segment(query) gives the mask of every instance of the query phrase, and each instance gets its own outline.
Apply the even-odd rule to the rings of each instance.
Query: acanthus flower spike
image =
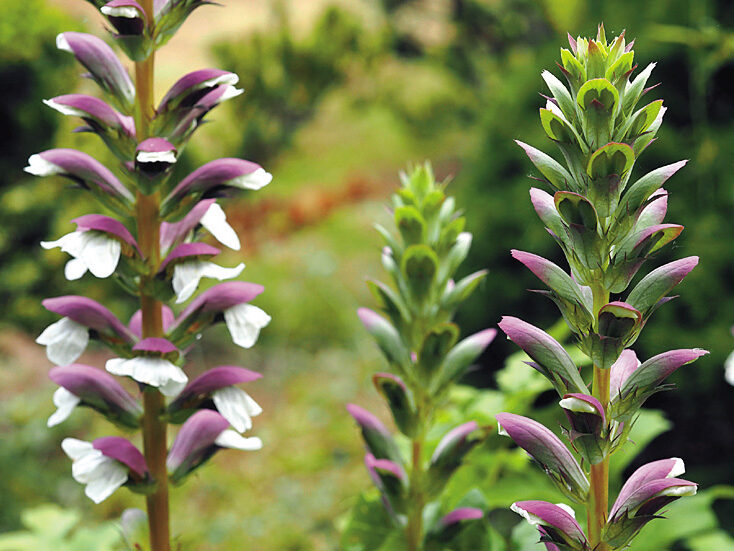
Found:
[[[183,422],[200,407],[205,407],[210,399],[216,409],[230,424],[234,429],[241,433],[248,431],[252,428],[252,418],[260,414],[263,410],[247,393],[236,386],[237,385],[254,381],[260,378],[260,374],[246,369],[234,366],[219,366],[209,370],[189,383],[168,407],[167,411],[173,422]]]
[[[516,444],[522,448],[540,465],[563,492],[577,502],[582,503],[586,501],[589,489],[589,481],[575,458],[559,438],[551,431],[541,424],[533,420],[522,416],[509,413],[501,413],[496,415],[498,426],[498,433],[510,437]]]
[[[182,369],[173,362],[178,359],[180,352],[171,342],[162,338],[150,337],[140,341],[133,346],[132,351],[139,354],[129,358],[115,358],[108,360],[105,367],[107,371],[115,375],[129,377],[139,383],[158,388],[164,396],[177,396],[188,382],[188,378]]]
[[[145,484],[149,476],[145,460],[140,452],[130,442],[122,437],[102,437],[92,442],[87,442],[73,438],[65,438],[62,443],[62,449],[73,462],[72,467],[72,475],[77,482],[86,485],[85,494],[96,503],[102,502],[119,488],[129,482],[134,485],[139,484]]]
[[[76,406],[86,406],[99,412],[113,422],[121,426],[134,429],[139,427],[142,414],[142,409],[139,403],[111,376],[102,370],[83,364],[74,364],[66,366],[60,366],[52,368],[49,373],[49,378],[61,387],[54,393],[54,403],[58,409],[48,420],[48,427],[54,426],[66,420]]]
[[[245,438],[235,431],[228,428],[230,423],[219,413],[209,410],[200,410],[189,418],[182,426],[168,454],[167,465],[171,481],[175,484],[181,483],[188,475],[205,462],[221,448],[230,448],[245,451],[254,451],[262,448],[262,441],[256,437]]]
[[[135,88],[127,72],[113,51],[104,41],[97,37],[89,34],[74,32],[65,32],[58,35],[56,42],[58,48],[72,53],[75,57],[90,73],[91,77],[103,90],[112,96],[125,115],[132,114],[135,97]]]

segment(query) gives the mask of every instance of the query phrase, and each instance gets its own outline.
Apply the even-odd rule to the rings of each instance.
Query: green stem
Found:
[[[422,434],[412,442],[412,467],[410,479],[410,491],[409,491],[411,511],[406,529],[408,547],[408,551],[420,551],[422,548],[423,530],[422,521],[424,505],[423,477],[422,460],[423,439]]]
[[[156,388],[147,388],[143,395],[144,412],[142,429],[145,459],[150,473],[155,482],[155,490],[146,497],[151,551],[170,551],[170,540],[167,459],[167,423],[161,418],[166,404],[163,396]],[[149,294],[148,283],[155,275],[160,264],[159,225],[160,200],[158,194],[146,195],[138,192],[136,199],[137,241],[146,263],[147,275],[141,279],[140,294],[142,321],[142,337],[161,337],[164,333],[162,323],[162,304]],[[135,112],[137,141],[141,142],[150,136],[150,123],[154,114],[154,53],[145,60],[135,64],[136,86],[136,101]],[[153,0],[143,0],[141,4],[149,21],[153,21]]]
[[[602,532],[608,516],[609,457],[605,457],[602,462],[591,466],[590,477],[590,488],[587,506],[587,534],[591,548],[595,551],[609,551],[609,546],[602,541]],[[593,386],[592,394],[600,401],[606,412],[610,401],[610,370],[594,365],[593,370]],[[609,302],[609,292],[601,286],[592,286],[594,301],[594,314],[598,324],[598,315],[600,308]]]

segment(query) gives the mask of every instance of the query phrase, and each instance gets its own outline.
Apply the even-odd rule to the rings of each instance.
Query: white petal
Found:
[[[685,473],[685,466],[684,461],[680,458],[670,458],[676,460],[671,470],[665,478],[676,478]]]
[[[228,429],[220,434],[215,441],[215,444],[221,447],[236,449],[244,451],[252,451],[262,449],[262,441],[257,437],[252,437],[246,438],[242,436],[235,431]]]
[[[39,244],[45,249],[49,249],[57,247],[61,248],[61,250],[75,257],[79,257],[83,248],[82,232],[76,231],[69,233],[54,241],[43,241]]]
[[[46,99],[42,100],[44,104],[60,113],[65,115],[83,117],[88,116],[88,113],[70,106],[63,104],[57,102],[52,99],[44,100]]]
[[[564,503],[556,503],[555,505],[563,510],[573,517],[574,519],[576,518],[574,509],[568,505]]]
[[[80,279],[88,271],[86,263],[82,259],[78,258],[73,258],[66,263],[64,271],[65,278],[69,281],[74,281]]]
[[[565,398],[559,401],[559,405],[563,408],[574,412],[598,414],[598,411],[592,405],[585,401],[574,397],[568,397],[570,398]]]
[[[226,73],[211,79],[205,81],[198,85],[197,88],[207,88],[212,87],[223,84],[227,84],[232,85],[236,84],[239,80],[238,74],[233,73]]]
[[[259,335],[260,329],[264,327],[271,321],[271,317],[261,309],[255,306],[245,303],[234,306],[224,311],[224,316],[226,325],[235,344],[245,348],[249,348],[255,344]]]
[[[85,489],[85,494],[97,504],[103,501],[113,493],[120,487],[125,484],[128,478],[128,472],[127,468],[118,462],[109,458],[104,458],[109,460],[101,464],[95,472],[95,478],[88,483]]]
[[[734,385],[734,352],[732,352],[727,358],[724,365],[725,367],[725,379],[729,384]]]
[[[513,511],[521,516],[529,523],[534,526],[543,525],[546,524],[541,518],[528,512],[520,507],[515,503],[513,503],[510,508]]]
[[[70,459],[75,460],[79,459],[95,449],[91,443],[74,438],[65,438],[61,444],[62,449]]]
[[[89,333],[86,327],[68,318],[63,318],[47,327],[35,341],[39,344],[47,346],[46,352],[48,359],[56,365],[67,365],[74,362],[85,350],[89,340]]]
[[[59,424],[68,418],[74,409],[80,402],[81,399],[63,387],[59,387],[55,392],[53,396],[53,402],[57,409],[49,418],[46,426],[51,427]]]
[[[103,14],[114,17],[121,17],[125,18],[134,19],[140,18],[140,14],[136,8],[129,6],[112,7],[106,6],[102,6],[100,10]]]
[[[664,496],[674,496],[672,497],[691,496],[697,494],[697,486],[693,485],[682,485],[680,486],[673,486],[662,491],[657,495]]]
[[[177,295],[176,303],[181,303],[191,297],[196,290],[202,277],[216,278],[220,281],[236,277],[241,273],[245,266],[242,262],[238,266],[231,268],[225,268],[211,262],[199,260],[191,260],[178,263],[174,268],[173,283],[173,288]]]
[[[63,33],[59,33],[56,38],[56,45],[58,49],[74,53]]]
[[[24,169],[24,171],[37,176],[49,176],[63,173],[63,170],[58,166],[44,159],[38,154],[34,154],[29,157],[28,164]]]
[[[245,92],[243,89],[239,89],[233,86],[228,86],[218,100],[218,103],[231,99],[240,95]]]
[[[244,391],[234,386],[230,386],[218,390],[212,393],[212,398],[216,408],[227,421],[240,433],[244,432],[252,428],[252,424],[251,417],[259,415],[262,411],[259,405]]]
[[[214,202],[200,220],[200,224],[212,234],[219,242],[233,250],[240,250],[240,241],[234,229],[227,223],[225,214],[222,208]]]
[[[175,396],[181,391],[189,380],[181,368],[165,359],[141,356],[128,359],[114,358],[107,361],[106,370],[113,374],[121,376],[128,376],[139,382],[158,388],[166,396]]]
[[[176,153],[172,150],[168,150],[166,151],[155,152],[141,151],[137,152],[136,157],[137,162],[142,163],[152,163],[163,162],[172,164],[176,162]]]
[[[229,185],[243,189],[258,190],[269,184],[272,180],[272,175],[264,170],[263,168],[259,168],[251,173],[233,179],[227,182]]]
[[[81,234],[81,250],[79,256],[84,262],[91,273],[99,278],[106,278],[113,274],[118,264],[121,252],[121,243],[116,239],[111,238],[102,232],[90,231],[77,232]]]

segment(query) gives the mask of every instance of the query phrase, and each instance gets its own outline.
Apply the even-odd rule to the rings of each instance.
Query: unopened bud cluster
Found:
[[[462,527],[483,517],[483,511],[473,508],[460,508],[435,521],[435,526],[420,526],[424,507],[438,497],[469,451],[486,437],[486,431],[472,421],[448,431],[429,456],[424,456],[423,442],[434,421],[434,413],[445,398],[449,389],[467,370],[494,338],[496,330],[488,329],[459,341],[459,327],[451,321],[455,311],[473,292],[486,275],[485,271],[476,272],[455,283],[453,276],[469,252],[472,235],[464,231],[465,219],[457,212],[454,199],[445,195],[442,184],[436,183],[430,166],[426,164],[402,176],[402,188],[393,196],[392,205],[395,232],[376,226],[385,241],[381,263],[391,277],[393,286],[374,280],[367,283],[379,302],[384,316],[366,308],[359,309],[359,318],[378,344],[392,372],[375,374],[374,385],[387,403],[396,426],[402,435],[413,442],[413,457],[406,457],[389,431],[375,416],[358,406],[349,404],[348,410],[360,426],[367,450],[365,462],[372,479],[380,491],[386,508],[396,522],[406,530],[409,550],[449,541]]]

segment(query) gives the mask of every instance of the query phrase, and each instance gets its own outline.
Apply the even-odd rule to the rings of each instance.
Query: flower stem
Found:
[[[170,551],[170,544],[167,456],[167,423],[161,419],[166,404],[163,395],[154,388],[147,388],[143,395],[144,414],[143,419],[143,434],[144,454],[149,471],[155,482],[155,490],[146,497],[151,551]],[[138,192],[136,199],[137,239],[147,267],[147,275],[140,280],[140,297],[142,320],[142,338],[163,336],[161,303],[150,295],[148,283],[157,273],[160,261],[159,236],[159,215],[160,203],[158,194],[146,195]],[[137,141],[141,142],[150,136],[150,125],[154,112],[154,53],[146,59],[135,64],[136,86],[136,101],[135,112]],[[146,13],[149,22],[153,22],[153,0],[142,0],[141,4]]]
[[[597,551],[606,551],[610,549],[606,543],[602,542],[602,532],[607,520],[608,510],[609,461],[608,455],[599,464],[591,465],[590,478],[590,488],[587,506],[587,534],[591,548]],[[607,411],[610,400],[610,370],[594,365],[593,370],[593,394]],[[592,288],[594,300],[594,313],[598,324],[598,313],[602,306],[609,302],[609,292],[601,286]]]
[[[411,511],[406,529],[408,548],[409,551],[418,551],[422,548],[423,530],[422,522],[424,503],[422,459],[423,438],[421,434],[413,440],[412,447],[412,467],[410,479],[410,501]]]

